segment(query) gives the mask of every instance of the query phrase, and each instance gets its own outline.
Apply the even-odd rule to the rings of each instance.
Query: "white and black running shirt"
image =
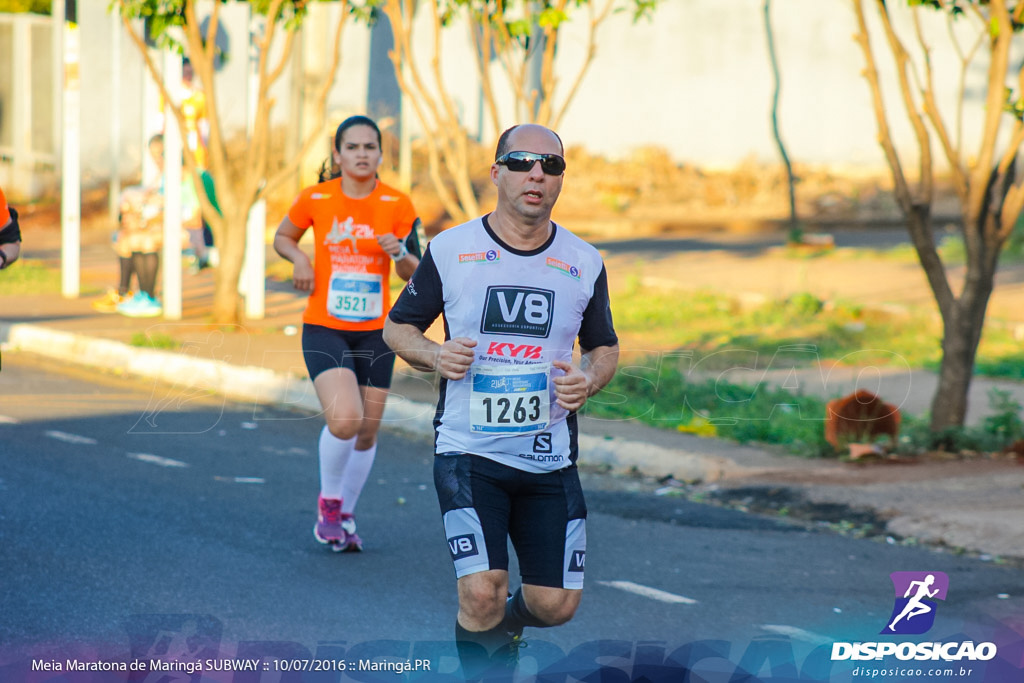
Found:
[[[390,320],[426,331],[439,314],[444,316],[445,338],[466,337],[477,340],[474,363],[464,380],[452,381],[442,378],[435,420],[435,453],[468,453],[483,456],[521,470],[536,472],[552,471],[571,466],[577,459],[577,417],[555,403],[552,378],[563,372],[550,365],[554,359],[570,362],[577,337],[583,351],[617,344],[609,303],[607,276],[598,250],[555,223],[550,237],[541,247],[527,252],[511,248],[495,235],[484,216],[442,232],[431,241],[419,266],[389,314]]]

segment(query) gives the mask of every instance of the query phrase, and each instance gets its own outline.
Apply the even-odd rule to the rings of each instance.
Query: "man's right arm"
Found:
[[[440,345],[426,338],[424,334],[416,326],[409,324],[397,323],[387,318],[383,330],[383,340],[398,356],[402,358],[417,370],[428,372],[437,370]]]
[[[422,371],[437,371],[441,376],[451,380],[459,380],[465,376],[474,359],[473,349],[477,344],[476,340],[465,337],[452,338],[440,344],[427,338],[425,332],[437,317],[442,314],[444,306],[443,285],[433,257],[432,249],[429,245],[417,268],[387,317],[383,332],[383,339],[393,351],[415,368]]]
[[[474,359],[473,349],[477,344],[476,340],[465,337],[459,337],[448,340],[441,344],[430,340],[414,325],[397,323],[388,317],[383,330],[383,339],[392,350],[416,369],[428,372],[435,371],[448,380],[460,380],[465,377]]]

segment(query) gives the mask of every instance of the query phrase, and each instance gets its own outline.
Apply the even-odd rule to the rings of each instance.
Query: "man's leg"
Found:
[[[586,548],[586,506],[576,468],[572,467],[545,474],[523,474],[528,484],[517,493],[513,507],[515,511],[510,520],[510,533],[519,561],[523,584],[508,601],[504,625],[511,632],[520,634],[525,626],[544,628],[564,624],[573,618],[581,602]]]
[[[455,637],[465,677],[471,680],[484,676],[492,667],[492,655],[510,642],[512,635],[503,628],[508,582],[508,555],[507,551],[509,499],[506,487],[510,478],[518,477],[516,471],[481,457],[462,454],[435,457],[434,478],[443,517],[445,533],[458,580],[459,610],[455,626]]]
[[[490,570],[464,576],[458,580],[459,610],[455,627],[455,640],[466,679],[476,679],[492,668],[494,654],[507,646],[512,637],[504,626],[507,596],[508,572],[501,570]]]
[[[505,613],[505,626],[510,631],[520,630],[525,626],[542,628],[564,624],[572,619],[581,601],[582,589],[567,589],[525,584],[507,601]]]

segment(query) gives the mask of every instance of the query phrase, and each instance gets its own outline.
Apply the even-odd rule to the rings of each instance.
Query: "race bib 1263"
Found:
[[[470,431],[489,433],[525,433],[544,430],[548,425],[550,410],[549,383],[550,363],[516,366],[480,366],[472,368],[472,385],[470,399]]]

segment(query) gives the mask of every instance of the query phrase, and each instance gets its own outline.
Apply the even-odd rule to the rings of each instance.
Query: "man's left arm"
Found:
[[[577,411],[585,404],[587,399],[597,393],[612,380],[617,367],[619,354],[619,347],[617,343],[609,346],[598,346],[589,350],[583,350],[579,367],[564,361],[553,361],[554,366],[564,371],[564,375],[553,379],[557,404],[570,411]]]

